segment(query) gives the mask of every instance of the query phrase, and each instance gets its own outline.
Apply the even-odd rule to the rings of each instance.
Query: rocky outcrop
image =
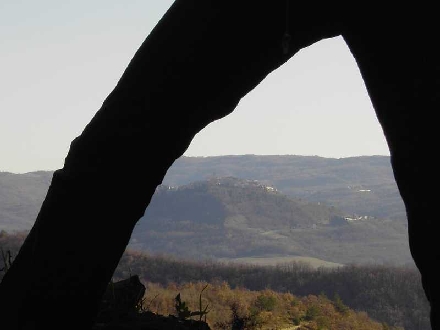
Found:
[[[167,316],[154,313],[150,311],[144,311],[142,304],[146,288],[140,281],[138,275],[133,275],[126,279],[115,282],[110,282],[101,301],[99,312],[92,330],[156,330],[209,330],[210,328],[206,322],[183,318],[172,315]]]

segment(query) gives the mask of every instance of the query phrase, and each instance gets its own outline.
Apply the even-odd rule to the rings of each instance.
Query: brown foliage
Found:
[[[288,293],[279,293],[268,289],[260,291],[253,291],[243,288],[232,289],[226,282],[218,282],[209,284],[202,297],[204,305],[209,304],[210,310],[206,320],[211,329],[231,329],[234,321],[241,320],[241,329],[267,329],[271,328],[280,329],[296,326],[302,326],[298,329],[344,329],[383,330],[383,325],[370,319],[366,313],[361,313],[350,310],[346,313],[341,313],[336,310],[332,301],[324,296],[317,296],[311,295],[301,298]],[[199,296],[202,289],[206,286],[207,282],[191,282],[180,284],[171,283],[167,287],[156,283],[146,282],[145,308],[153,312],[164,315],[175,315],[174,300],[176,294],[180,293],[182,300],[186,302],[190,310],[198,310]],[[235,313],[233,317],[233,309]]]

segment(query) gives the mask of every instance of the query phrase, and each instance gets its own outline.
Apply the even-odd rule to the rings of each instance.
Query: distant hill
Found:
[[[289,256],[311,257],[339,264],[356,263],[385,263],[404,264],[412,261],[408,251],[406,227],[398,222],[370,217],[352,218],[336,207],[291,198],[280,193],[272,187],[264,185],[257,181],[226,177],[197,182],[179,187],[159,186],[144,216],[137,224],[129,248],[156,253],[166,253],[188,258],[211,258],[225,260],[248,260],[252,257],[275,257],[282,260]]]
[[[29,230],[34,223],[51,181],[53,172],[45,171],[40,171],[22,174],[16,174],[5,172],[0,172],[0,230],[14,231],[17,230]]]
[[[363,262],[391,262],[399,264],[412,262],[408,249],[405,211],[391,169],[389,157],[375,156],[335,159],[307,156],[261,156],[246,155],[242,156],[200,157],[182,157],[175,162],[158,188],[146,213],[135,228],[131,245],[148,251],[163,252],[195,258],[220,258],[224,260],[262,260],[266,257],[276,257],[282,260],[292,257],[309,257],[336,263]],[[53,172],[40,171],[23,174],[0,172],[0,230],[12,231],[31,229],[50,183]]]
[[[277,188],[282,193],[291,197],[304,199],[313,202],[321,202],[359,216],[363,215],[386,219],[392,219],[406,222],[406,217],[404,205],[398,190],[392,170],[389,156],[366,156],[335,159],[312,156],[280,155],[269,156],[249,155],[239,155],[235,156],[201,157],[180,157],[169,170],[163,181],[164,185],[175,186],[185,185],[195,181],[205,180],[211,177],[224,177],[231,176],[244,179],[257,180],[263,184]]]

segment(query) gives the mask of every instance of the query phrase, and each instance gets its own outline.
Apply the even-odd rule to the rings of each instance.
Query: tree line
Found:
[[[356,311],[364,311],[373,319],[395,327],[400,327],[406,330],[430,330],[429,313],[429,305],[421,285],[420,274],[413,266],[377,265],[357,265],[353,264],[334,268],[312,268],[308,263],[296,262],[274,266],[260,266],[220,262],[212,260],[196,261],[183,259],[176,256],[164,255],[155,255],[127,250],[122,257],[115,271],[113,280],[125,279],[132,274],[137,274],[143,282],[166,286],[202,282],[214,284],[224,282],[232,289],[243,289],[255,291],[272,290],[273,292],[290,294],[300,297],[311,295],[331,297],[338,297],[350,308]],[[5,255],[9,250],[13,260],[26,236],[26,232],[11,234],[0,230],[0,246]],[[4,269],[9,258],[0,260],[0,269]],[[5,272],[0,271],[0,281]]]
[[[353,264],[334,268],[313,268],[304,262],[295,262],[273,266],[261,266],[230,263],[224,263],[212,260],[199,261],[183,260],[175,256],[163,255],[153,255],[132,251],[126,251],[119,264],[114,274],[115,279],[126,278],[130,273],[139,275],[142,280],[166,286],[172,283],[179,285],[190,282],[204,281],[208,283],[216,283],[225,282],[232,288],[242,288],[258,291],[267,289],[282,293],[290,293],[297,296],[318,295],[324,295],[330,297],[338,296],[347,306],[357,311],[366,311],[371,318],[395,327],[401,327],[407,330],[425,330],[430,329],[429,315],[429,305],[422,288],[418,270],[411,266],[357,265]]]

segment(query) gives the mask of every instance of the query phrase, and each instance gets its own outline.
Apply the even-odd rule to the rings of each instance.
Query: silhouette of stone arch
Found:
[[[34,225],[12,266],[0,285],[0,309],[11,321],[11,329],[49,328],[53,325],[71,329],[90,327],[97,312],[99,302],[126,246],[136,223],[143,214],[156,188],[173,162],[185,152],[195,134],[208,124],[232,112],[240,99],[299,50],[325,38],[342,36],[357,62],[388,144],[395,178],[407,212],[411,253],[422,276],[423,287],[431,306],[432,329],[439,329],[440,270],[435,266],[440,259],[437,238],[439,226],[436,213],[436,194],[433,188],[439,179],[434,159],[437,143],[435,112],[440,104],[439,51],[436,45],[438,26],[434,8],[402,7],[390,9],[359,4],[352,6],[290,3],[285,1],[252,1],[176,0],[138,50],[116,86],[83,132],[72,143],[63,167],[55,172],[45,200]],[[66,311],[75,313],[66,322]]]

